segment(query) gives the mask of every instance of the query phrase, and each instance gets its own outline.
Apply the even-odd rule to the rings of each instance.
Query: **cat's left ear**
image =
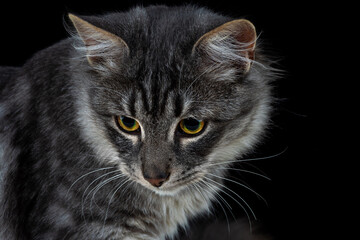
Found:
[[[225,65],[236,64],[240,70],[244,73],[248,72],[255,57],[255,49],[257,37],[256,31],[254,25],[249,21],[245,19],[238,19],[226,23],[214,29],[200,37],[193,47],[192,53],[200,56],[203,64],[210,65]]]
[[[69,14],[69,17],[76,29],[76,30],[84,45],[85,53],[88,61],[90,65],[96,69],[107,69],[116,68],[123,57],[129,55],[129,50],[128,46],[124,40],[114,34],[97,27],[82,19],[72,14]]]

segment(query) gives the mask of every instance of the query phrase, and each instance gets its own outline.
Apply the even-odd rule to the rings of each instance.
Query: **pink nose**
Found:
[[[163,185],[163,183],[167,181],[170,175],[170,173],[163,173],[165,174],[160,174],[156,176],[149,176],[145,174],[144,173],[144,178],[152,185],[155,187],[159,187]]]
[[[154,179],[150,178],[146,178],[147,181],[155,187],[160,187],[166,180],[165,178],[161,178],[157,179],[157,178]]]

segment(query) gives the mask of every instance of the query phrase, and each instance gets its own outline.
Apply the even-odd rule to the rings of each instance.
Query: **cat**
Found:
[[[111,13],[99,16],[77,16],[69,13],[70,37],[37,53],[21,67],[0,67],[0,239],[12,240],[19,239],[91,239],[95,240],[106,239],[140,240],[171,239],[177,236],[179,228],[186,228],[190,220],[209,211],[221,188],[227,167],[255,147],[260,141],[269,125],[272,103],[271,82],[274,78],[271,64],[260,50],[255,27],[250,21],[223,16],[205,8],[185,5],[174,7],[159,6],[135,7],[126,12]]]

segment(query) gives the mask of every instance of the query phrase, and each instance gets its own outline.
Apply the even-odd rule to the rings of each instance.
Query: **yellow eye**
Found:
[[[191,135],[193,135],[198,133],[201,132],[204,127],[204,122],[203,120],[199,120],[192,118],[189,118],[181,120],[179,125],[182,132]]]
[[[127,132],[134,132],[138,130],[140,130],[140,126],[138,122],[134,119],[129,117],[123,116],[118,116],[117,119],[117,121],[121,129],[125,130]]]

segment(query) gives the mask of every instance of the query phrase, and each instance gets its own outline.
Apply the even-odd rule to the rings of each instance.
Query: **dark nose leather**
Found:
[[[144,172],[144,177],[149,183],[155,187],[159,187],[163,185],[163,183],[167,181],[170,175],[171,174],[167,172],[165,173],[159,173],[155,175],[153,175],[153,174],[149,175]]]

